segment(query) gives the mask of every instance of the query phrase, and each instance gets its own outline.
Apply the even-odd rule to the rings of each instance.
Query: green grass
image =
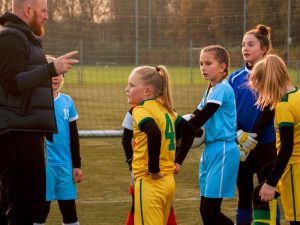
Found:
[[[82,225],[112,225],[125,224],[125,220],[131,205],[131,197],[128,192],[130,181],[129,173],[122,147],[119,138],[101,138],[99,139],[80,139],[81,143],[82,168],[85,174],[85,180],[77,186],[78,193],[77,208],[79,219]],[[176,178],[176,190],[174,204],[173,203],[178,225],[201,225],[202,223],[199,213],[199,198],[198,175],[198,167],[200,155],[200,149],[190,150],[179,174]],[[61,216],[56,202],[53,202],[46,225],[54,225],[61,224]],[[222,207],[223,212],[234,220],[237,198],[224,201]],[[281,225],[289,225],[285,221]]]
[[[103,85],[110,85],[119,84],[126,85],[129,76],[131,72],[136,66],[123,66],[113,65],[111,66],[85,66],[81,69],[79,66],[75,66],[74,69],[69,72],[65,79],[66,83],[70,84],[74,84]],[[197,84],[203,84],[208,83],[203,80],[199,70],[199,67],[195,66],[191,68],[187,67],[181,67],[167,66],[173,85],[190,85],[191,82]],[[289,74],[293,82],[299,83],[300,71],[292,68],[289,69]],[[229,74],[230,74],[240,68],[238,67],[230,67]],[[82,76],[79,75],[82,73]]]

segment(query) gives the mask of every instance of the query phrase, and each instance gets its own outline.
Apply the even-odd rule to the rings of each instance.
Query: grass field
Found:
[[[80,139],[81,145],[82,167],[85,174],[85,179],[81,184],[77,185],[78,195],[77,207],[79,218],[81,225],[112,225],[125,224],[126,217],[131,205],[131,198],[128,192],[130,180],[127,164],[125,162],[125,158],[121,144],[120,138],[96,138],[94,139]],[[178,225],[201,225],[202,223],[199,213],[199,198],[198,175],[198,167],[200,155],[200,148],[191,150],[187,156],[180,173],[176,178],[176,191],[174,203],[174,207]],[[61,224],[61,217],[58,208],[57,203],[53,203],[51,209],[46,225],[57,225]],[[223,201],[223,212],[227,215],[234,219],[237,198]],[[283,219],[281,225],[289,225]]]

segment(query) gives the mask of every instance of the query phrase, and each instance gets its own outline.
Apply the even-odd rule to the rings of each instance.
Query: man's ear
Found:
[[[25,5],[23,11],[24,17],[28,19],[31,19],[33,15],[33,10],[31,6],[29,5]]]

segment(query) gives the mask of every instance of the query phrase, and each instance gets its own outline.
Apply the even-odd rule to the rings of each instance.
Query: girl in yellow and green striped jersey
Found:
[[[167,222],[175,190],[175,184],[174,175],[178,174],[183,161],[193,142],[195,130],[192,126],[173,110],[170,83],[168,72],[164,66],[150,67],[152,66],[142,66],[134,69],[129,77],[127,86],[125,90],[128,98],[128,103],[135,106],[132,111],[133,123],[133,134],[134,136],[132,170],[135,178],[134,194],[135,196],[134,225],[165,225]],[[176,132],[180,132],[182,135],[181,145],[176,153]]]
[[[260,196],[259,201],[255,203],[257,211],[254,214],[254,220],[256,225],[261,224],[272,224],[272,212],[262,211],[260,205],[267,203],[271,206],[277,191],[281,194],[281,200],[286,219],[293,225],[300,225],[300,134],[300,112],[299,108],[300,98],[300,91],[295,87],[291,83],[285,63],[281,58],[275,55],[268,55],[261,61],[256,64],[253,69],[250,76],[250,87],[257,91],[258,97],[256,103],[262,110],[270,104],[271,108],[275,108],[275,121],[274,121],[276,132],[276,145],[278,154],[276,159],[265,182],[259,185],[254,193],[254,199]]]

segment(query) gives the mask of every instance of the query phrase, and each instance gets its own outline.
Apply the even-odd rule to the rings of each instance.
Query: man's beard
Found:
[[[35,11],[32,19],[30,22],[30,26],[33,32],[36,36],[43,36],[45,32],[44,33],[44,29],[43,24],[38,24],[38,21],[36,12]]]

